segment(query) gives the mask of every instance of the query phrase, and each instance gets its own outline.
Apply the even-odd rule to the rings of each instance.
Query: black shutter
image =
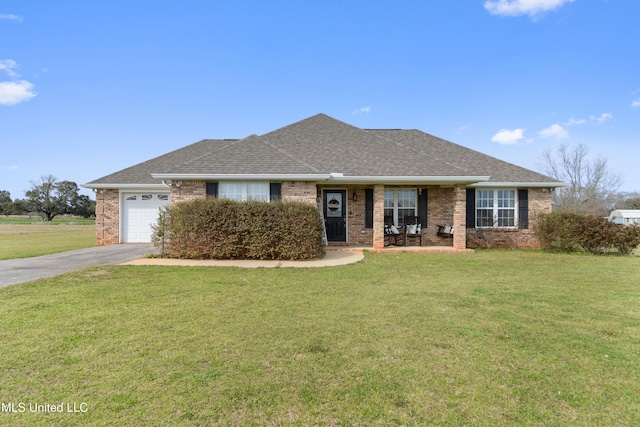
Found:
[[[279,200],[281,200],[281,183],[270,183],[270,201]]]
[[[466,228],[476,228],[476,198],[475,189],[471,188],[466,188]]]
[[[423,188],[418,190],[418,214],[419,222],[422,228],[427,228],[428,212],[428,204],[427,189]]]
[[[518,222],[519,228],[524,229],[528,229],[528,189],[519,189],[518,192]]]
[[[365,189],[365,228],[373,228],[373,217],[374,219],[373,210],[374,204],[373,189]]]
[[[217,198],[218,196],[218,182],[207,182],[206,185],[206,197],[209,198]]]

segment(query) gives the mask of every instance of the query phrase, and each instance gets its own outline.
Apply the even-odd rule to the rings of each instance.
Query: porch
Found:
[[[362,248],[370,250],[436,252],[466,251],[466,185],[391,185],[375,184],[373,185],[352,185],[341,187],[319,185],[316,187],[318,204],[323,216],[330,248]],[[416,224],[420,224],[419,236],[411,235],[402,237],[401,242],[394,248],[387,232],[390,218],[395,226],[401,229],[412,218]],[[442,233],[442,227],[446,224],[450,226],[452,233]]]

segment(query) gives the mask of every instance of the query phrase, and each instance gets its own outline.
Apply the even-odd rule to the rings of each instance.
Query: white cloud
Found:
[[[491,14],[505,16],[515,16],[528,15],[533,19],[535,19],[545,12],[559,8],[565,4],[575,0],[489,0],[484,3],[484,6]]]
[[[367,114],[371,112],[371,108],[370,106],[366,106],[355,110],[352,112],[352,115],[363,114]]]
[[[581,125],[587,123],[587,120],[583,119],[574,119],[573,116],[570,120],[563,124],[566,126]]]
[[[7,60],[0,60],[0,71],[4,72],[13,81],[0,81],[0,105],[14,105],[21,102],[26,101],[37,95],[33,90],[34,85],[26,80],[16,80],[20,76],[13,70],[17,68],[17,63],[13,60],[9,59]]]
[[[569,137],[568,131],[559,124],[556,123],[547,128],[543,129],[538,133],[541,137],[549,139],[549,138],[560,139],[565,139]]]
[[[640,107],[640,98],[635,100],[634,100],[631,105],[631,107],[636,108]]]
[[[590,116],[590,120],[593,122],[596,122],[597,124],[601,124],[608,120],[613,118],[612,114],[607,113],[603,113],[598,117],[594,116]]]
[[[27,81],[21,80],[23,81],[0,82],[0,105],[14,105],[21,102],[26,101],[37,95],[33,90],[33,84]]]
[[[492,138],[491,140],[500,144],[507,145],[517,144],[521,140],[524,138],[523,134],[524,130],[519,128],[514,130],[502,129],[496,134]]]
[[[22,22],[23,20],[24,19],[20,16],[11,14],[0,14],[0,20],[14,20],[18,22]]]
[[[564,126],[582,125],[586,123],[590,123],[599,125],[603,123],[608,120],[613,119],[613,115],[609,113],[603,113],[599,116],[591,115],[588,120],[584,119],[576,119],[572,117],[570,120],[564,123]],[[640,101],[637,105],[640,106]]]
[[[12,165],[8,167],[0,167],[0,169],[3,169],[9,171],[14,171],[19,169],[17,165]]]
[[[15,78],[19,76],[18,75],[13,69],[18,67],[14,60],[9,59],[7,60],[0,60],[0,71],[4,71],[7,76],[11,78]]]

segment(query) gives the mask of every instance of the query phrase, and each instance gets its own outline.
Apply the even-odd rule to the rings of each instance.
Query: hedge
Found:
[[[231,200],[210,198],[177,203],[165,208],[154,231],[154,241],[158,243],[166,242],[169,256],[178,258],[199,259],[250,259],[299,260],[319,258],[325,254],[322,239],[322,221],[316,207],[302,202],[288,201],[263,202],[257,201],[240,202]]]
[[[542,247],[546,249],[566,251],[583,251],[594,254],[604,254],[616,250],[621,254],[628,254],[635,250],[640,244],[640,227],[617,225],[604,218],[595,216],[565,211],[537,215],[537,224],[536,233],[541,243]]]

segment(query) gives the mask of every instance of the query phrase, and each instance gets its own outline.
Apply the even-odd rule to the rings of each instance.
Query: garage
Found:
[[[152,227],[157,221],[160,208],[169,204],[169,194],[155,193],[135,193],[125,193],[123,196],[122,239],[122,243],[146,243],[151,242]]]

